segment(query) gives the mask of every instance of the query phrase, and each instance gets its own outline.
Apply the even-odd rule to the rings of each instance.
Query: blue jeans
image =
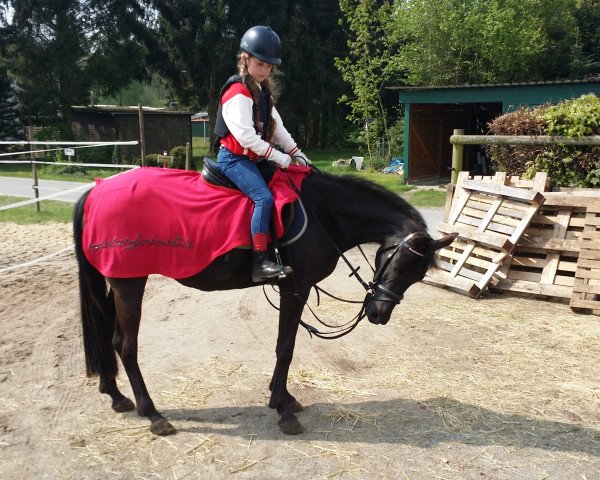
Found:
[[[218,153],[217,162],[219,169],[244,193],[253,201],[255,205],[251,221],[251,231],[253,238],[255,234],[268,234],[271,216],[274,203],[273,196],[257,167],[249,157],[242,155],[235,155],[225,148],[220,148]]]

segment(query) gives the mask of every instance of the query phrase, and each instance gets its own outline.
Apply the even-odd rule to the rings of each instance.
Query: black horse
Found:
[[[279,282],[280,297],[279,328],[276,349],[276,363],[270,386],[271,394],[269,406],[280,414],[279,427],[287,434],[300,434],[303,429],[295,414],[304,408],[287,390],[287,379],[302,313],[311,288],[333,272],[342,253],[361,244],[375,242],[380,245],[375,258],[375,280],[367,286],[368,291],[363,308],[368,320],[375,324],[386,324],[394,308],[410,285],[421,280],[429,268],[435,264],[435,251],[451,244],[455,237],[451,234],[435,241],[427,232],[426,223],[418,211],[395,194],[370,182],[350,176],[341,177],[315,172],[303,182],[301,198],[308,215],[308,226],[300,239],[280,250],[284,263],[293,267],[293,274]],[[159,436],[174,433],[175,429],[156,409],[145,385],[137,360],[138,338],[143,296],[147,278],[106,278],[88,262],[83,252],[82,241],[85,195],[77,203],[74,214],[74,233],[79,275],[83,336],[87,375],[99,375],[99,391],[111,396],[113,410],[120,412],[136,409],[139,415],[148,417],[151,422],[150,430]],[[246,249],[236,249],[217,259],[196,275],[178,280],[182,285],[206,291],[223,290],[252,287],[251,270],[251,252]],[[115,351],[119,355],[130,381],[135,398],[135,404],[119,391],[115,379],[118,371]]]

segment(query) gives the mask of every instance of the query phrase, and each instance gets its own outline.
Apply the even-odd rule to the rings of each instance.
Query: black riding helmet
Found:
[[[241,40],[240,44],[240,48],[245,51],[263,61],[272,65],[281,65],[280,52],[281,43],[278,35],[268,26],[255,26],[246,31]]]

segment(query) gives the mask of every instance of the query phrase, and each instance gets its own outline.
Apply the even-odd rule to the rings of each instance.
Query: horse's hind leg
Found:
[[[121,393],[117,386],[115,374],[100,374],[99,391],[104,394],[108,394],[112,400],[112,407],[115,412],[125,412],[135,409],[135,404]],[[117,343],[121,335],[118,323],[116,323],[112,339],[112,343],[113,347]],[[115,317],[114,306],[114,299],[113,292],[111,289],[109,296],[109,300],[108,304],[113,310],[111,314],[113,318]]]
[[[139,366],[137,357],[138,351],[138,337],[143,295],[147,278],[138,279],[109,279],[114,293],[117,326],[113,340],[113,344],[120,357],[130,382],[136,401],[136,408],[138,415],[148,417],[151,422],[150,430],[157,435],[167,435],[175,433],[175,428],[157,411],[145,385]]]
[[[110,395],[112,402],[112,409],[116,412],[125,412],[135,409],[135,404],[121,393],[118,388],[114,377],[110,377],[100,376],[99,391],[102,393]]]

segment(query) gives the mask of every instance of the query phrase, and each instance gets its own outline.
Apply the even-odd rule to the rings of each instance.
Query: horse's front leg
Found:
[[[293,291],[282,285],[281,290],[279,327],[276,351],[277,360],[270,386],[271,392],[269,407],[277,410],[280,416],[279,425],[283,433],[295,435],[303,432],[303,428],[294,413],[302,410],[302,405],[287,391],[287,381],[289,370],[293,355],[299,322],[310,288]]]

